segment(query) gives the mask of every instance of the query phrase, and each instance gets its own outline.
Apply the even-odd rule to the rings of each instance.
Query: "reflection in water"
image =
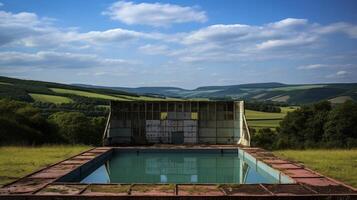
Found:
[[[125,152],[126,153],[117,153],[107,162],[80,182],[87,183],[277,183],[277,180],[264,173],[256,171],[255,166],[251,167],[245,162],[239,158],[237,154],[231,153],[219,154],[221,153],[139,153],[141,154]]]

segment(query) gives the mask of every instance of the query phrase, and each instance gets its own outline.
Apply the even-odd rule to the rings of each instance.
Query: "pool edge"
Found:
[[[322,175],[294,162],[279,158],[270,152],[260,148],[243,147],[234,145],[155,145],[153,146],[133,146],[111,147],[99,147],[87,150],[79,154],[39,170],[4,186],[0,190],[0,199],[17,199],[20,197],[45,199],[49,199],[57,197],[65,198],[88,199],[92,197],[112,198],[113,194],[88,195],[86,191],[90,185],[102,185],[105,189],[105,185],[119,185],[117,184],[89,184],[67,183],[56,182],[65,176],[77,170],[77,172],[94,160],[102,157],[111,152],[116,148],[145,149],[221,149],[227,149],[238,148],[244,150],[244,152],[256,159],[256,162],[260,162],[284,174],[296,182],[289,184],[244,184],[249,186],[236,189],[237,193],[233,194],[228,194],[214,189],[215,184],[174,184],[176,189],[175,194],[167,196],[178,198],[189,196],[194,197],[214,196],[219,197],[241,196],[260,197],[295,197],[300,196],[315,197],[344,197],[357,196],[357,190],[353,187],[328,177]],[[184,193],[180,192],[186,190],[191,191],[192,187],[196,187],[199,185],[203,185],[216,192],[211,193],[197,194]],[[41,191],[48,187],[59,188],[67,188],[72,192],[65,194],[62,193],[54,194],[41,195]],[[155,190],[150,192],[141,194],[144,197],[155,197]],[[124,197],[134,197],[129,191]],[[161,184],[148,184],[154,188]],[[254,187],[262,193],[254,193]],[[137,194],[136,199],[141,197]],[[114,195],[116,198],[120,195]]]

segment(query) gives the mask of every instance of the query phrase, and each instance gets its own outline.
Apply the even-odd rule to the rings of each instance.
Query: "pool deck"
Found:
[[[236,185],[232,184],[226,185],[222,184],[218,185],[212,184],[133,184],[129,185],[111,184],[89,184],[61,182],[61,178],[65,176],[76,176],[111,155],[114,148],[152,149],[225,149],[239,148],[235,145],[155,145],[153,146],[100,147],[91,149],[82,153],[37,171],[13,182],[5,185],[0,190],[0,199],[92,199],[202,199],[299,199],[357,199],[357,189],[338,181],[322,175],[307,168],[300,164],[279,158],[272,153],[261,148],[239,147],[252,156],[256,158],[256,162],[263,162],[276,169],[293,179],[296,183],[288,184],[246,184]]]

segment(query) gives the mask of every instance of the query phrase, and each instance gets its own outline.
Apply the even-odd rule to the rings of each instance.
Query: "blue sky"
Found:
[[[225,85],[262,82],[304,83],[357,82],[357,1],[338,0],[306,1],[301,0],[247,1],[229,0],[219,1],[214,0],[194,1],[163,1],[63,0],[59,1],[41,0],[0,0],[0,75],[22,78],[67,83],[79,83],[110,86],[175,86],[190,88],[207,85]]]

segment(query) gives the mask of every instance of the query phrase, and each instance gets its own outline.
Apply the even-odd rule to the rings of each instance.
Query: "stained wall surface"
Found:
[[[134,101],[130,102],[126,101],[111,101],[111,110],[105,134],[104,140],[106,145],[121,144],[148,144],[153,143],[176,144],[236,144],[241,136],[242,117],[243,109],[242,102],[226,101],[158,101],[154,102]]]

